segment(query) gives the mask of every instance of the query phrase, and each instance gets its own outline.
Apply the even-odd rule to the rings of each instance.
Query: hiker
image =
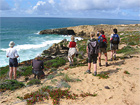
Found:
[[[74,36],[71,36],[71,40],[68,45],[67,47],[69,47],[68,56],[68,58],[70,66],[73,66],[74,61],[74,57],[77,52],[76,48],[76,44]]]
[[[115,29],[117,28],[113,29],[113,34],[111,34],[110,39],[111,44],[110,42],[111,55],[111,61],[113,61],[113,54],[114,56],[114,60],[116,60],[116,50],[118,49],[118,45],[120,41],[120,38],[118,34],[117,33],[117,29]]]
[[[99,47],[98,40],[97,40],[94,38],[95,34],[96,33],[91,32],[90,34],[90,38],[87,42],[87,47],[86,48],[88,59],[88,70],[85,72],[90,73],[91,73],[91,63],[93,59],[94,71],[94,76],[98,75],[97,74],[97,60]]]
[[[107,60],[107,40],[104,34],[104,31],[102,30],[99,31],[100,36],[98,37],[99,47],[99,55],[98,53],[99,57],[98,58],[99,62],[99,66],[101,66],[101,56],[102,52],[103,52],[105,56],[105,60],[106,64],[105,63],[106,67],[109,66]]]
[[[99,38],[99,31],[97,31],[97,35]]]
[[[9,57],[9,67],[10,69],[9,74],[9,78],[12,79],[12,74],[14,74],[14,80],[16,80],[16,73],[18,65],[18,63],[17,59],[19,56],[16,49],[14,47],[15,44],[12,40],[9,44],[9,48],[10,47],[6,52],[6,56]]]
[[[45,76],[44,71],[43,73],[44,67],[43,61],[40,60],[40,56],[37,56],[36,58],[32,60],[32,65],[33,71],[32,71],[34,75],[35,80],[37,75],[38,80],[39,79],[40,79]]]

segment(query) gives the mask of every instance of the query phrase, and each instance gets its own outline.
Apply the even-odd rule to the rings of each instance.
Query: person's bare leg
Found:
[[[94,66],[94,72],[97,72],[97,64],[93,64]]]
[[[73,56],[72,54],[72,60],[71,58],[72,61],[72,65],[74,63],[74,59],[75,53]]]
[[[111,50],[111,58],[113,61],[113,58],[114,50]]]
[[[116,50],[114,50],[114,60],[116,60]]]
[[[104,53],[105,57],[105,61],[107,62],[107,53]]]
[[[14,79],[16,79],[16,75],[17,67],[13,67],[14,77]]]
[[[13,67],[9,67],[10,71],[9,72],[9,78],[12,79]]]
[[[99,58],[98,56],[99,63],[99,66],[101,66],[101,53],[98,53]]]
[[[91,68],[91,63],[88,63],[88,70],[92,69]]]
[[[104,53],[105,57],[106,65],[106,67],[109,66],[108,63],[107,53]]]

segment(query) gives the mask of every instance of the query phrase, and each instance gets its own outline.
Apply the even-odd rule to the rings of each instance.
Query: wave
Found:
[[[58,43],[62,40],[53,40],[51,41],[47,41],[40,44],[34,45],[35,44],[30,44],[18,45],[14,47],[17,51],[24,50],[33,49],[37,49],[43,47],[48,46],[54,43]],[[7,51],[9,49],[7,48],[5,49],[0,49],[3,51]]]
[[[36,33],[33,34],[38,34],[39,36],[40,31],[39,31]]]

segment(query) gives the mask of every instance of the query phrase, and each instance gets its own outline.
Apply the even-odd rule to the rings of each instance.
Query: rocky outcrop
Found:
[[[83,25],[79,26],[71,27],[56,29],[49,29],[41,31],[40,30],[40,34],[54,34],[69,35],[74,35],[78,36],[83,37],[89,36],[90,32],[92,32],[97,33],[100,29],[101,31],[101,29],[105,31],[105,35],[109,36],[109,35],[113,33],[112,30],[115,28],[119,29],[118,30],[118,32],[125,31],[139,31],[140,29],[140,24],[131,24],[127,25],[121,24],[123,25]]]
[[[53,34],[66,35],[75,35],[75,32],[71,29],[63,28],[59,28],[61,29],[49,29],[41,31],[40,30],[40,34]]]

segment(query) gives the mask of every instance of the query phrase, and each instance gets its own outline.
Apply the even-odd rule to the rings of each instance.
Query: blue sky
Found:
[[[127,19],[140,20],[140,0],[0,0],[0,16],[3,17],[67,17],[86,18],[100,18],[119,19]]]

